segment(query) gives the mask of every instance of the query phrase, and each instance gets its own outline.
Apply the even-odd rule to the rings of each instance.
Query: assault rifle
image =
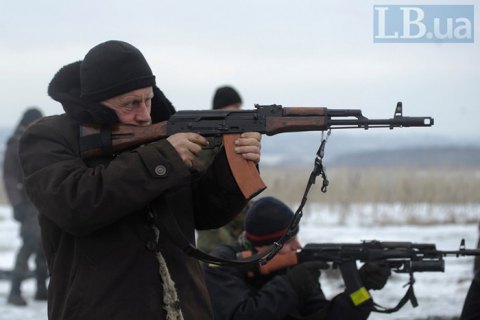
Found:
[[[377,305],[373,309],[378,312],[391,313],[399,310],[409,300],[415,308],[418,304],[413,289],[414,280],[413,273],[418,272],[444,272],[445,268],[444,256],[480,256],[480,249],[465,249],[465,239],[461,239],[459,250],[443,251],[437,250],[435,244],[429,243],[396,242],[366,241],[359,243],[309,243],[299,251],[275,256],[265,264],[256,266],[255,272],[265,275],[275,271],[307,261],[316,261],[325,262],[324,268],[339,268],[344,281],[346,292],[356,306],[372,299],[362,283],[356,264],[357,261],[364,263],[373,262],[386,266],[396,273],[405,273],[410,274],[409,287],[405,295],[395,308],[384,308]]]
[[[103,155],[111,155],[181,132],[194,132],[206,137],[216,137],[214,146],[219,146],[223,143],[232,173],[239,187],[246,199],[250,199],[264,189],[265,185],[261,179],[254,163],[245,160],[234,152],[234,142],[242,132],[258,132],[268,135],[273,135],[285,132],[314,131],[323,131],[333,129],[361,128],[365,129],[385,127],[392,129],[398,127],[427,127],[433,125],[434,119],[430,117],[404,117],[402,111],[402,103],[398,102],[395,110],[394,117],[390,119],[369,119],[362,115],[361,109],[330,109],[323,107],[283,107],[279,105],[255,105],[255,110],[238,110],[234,111],[212,110],[178,111],[167,121],[154,124],[145,127],[117,124],[110,128],[103,128],[97,125],[82,125],[80,134],[81,138],[80,145],[82,158],[86,159]]]

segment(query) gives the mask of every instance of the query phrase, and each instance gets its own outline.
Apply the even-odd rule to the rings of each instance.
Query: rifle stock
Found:
[[[260,176],[255,164],[245,160],[234,152],[234,139],[244,132],[257,132],[268,135],[273,135],[286,132],[315,131],[323,131],[331,129],[363,128],[364,129],[386,127],[392,129],[396,127],[425,127],[433,125],[433,117],[403,117],[401,102],[398,102],[393,119],[369,119],[363,116],[361,110],[355,109],[330,109],[323,107],[284,107],[277,105],[255,105],[255,110],[220,111],[216,110],[177,111],[169,120],[143,127],[120,124],[116,124],[109,128],[87,124],[81,126],[80,133],[81,158],[87,159],[104,155],[112,155],[151,142],[161,139],[180,132],[194,132],[207,137],[216,136],[223,136],[223,142],[232,173],[245,198],[249,199],[265,189],[265,185]]]

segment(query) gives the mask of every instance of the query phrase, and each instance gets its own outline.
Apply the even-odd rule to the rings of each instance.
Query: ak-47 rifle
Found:
[[[253,272],[257,272],[266,276],[272,272],[304,262],[311,261],[325,262],[324,268],[338,268],[342,275],[347,293],[356,306],[372,299],[369,293],[362,283],[356,263],[358,261],[363,263],[374,262],[385,266],[397,273],[408,273],[410,278],[408,283],[409,287],[405,295],[395,307],[387,309],[376,305],[375,312],[391,313],[399,310],[409,299],[414,308],[418,305],[413,288],[414,281],[413,272],[444,272],[445,268],[444,256],[480,256],[480,249],[465,249],[465,239],[461,239],[459,250],[442,251],[436,249],[436,244],[428,243],[396,242],[366,241],[359,243],[310,243],[298,251],[275,256],[265,264],[256,266]],[[242,255],[249,255],[248,251]]]
[[[404,117],[402,111],[402,103],[398,102],[395,110],[394,117],[390,119],[369,119],[362,115],[361,109],[331,109],[323,107],[283,107],[279,105],[255,105],[256,110],[238,110],[232,111],[212,110],[178,111],[167,121],[162,122],[143,127],[117,124],[110,128],[103,128],[97,125],[82,125],[80,135],[85,143],[81,144],[81,157],[87,159],[107,153],[113,154],[181,132],[194,132],[206,137],[217,137],[214,141],[215,146],[221,145],[223,136],[223,142],[231,170],[237,183],[245,198],[249,199],[265,189],[265,185],[261,179],[254,163],[243,159],[233,151],[234,145],[233,141],[243,132],[258,132],[268,135],[273,135],[286,132],[315,131],[324,131],[332,129],[359,128],[366,129],[384,127],[392,129],[398,127],[425,127],[432,126],[434,122],[433,117]],[[96,140],[96,144],[87,143]],[[102,137],[97,139],[98,134]]]

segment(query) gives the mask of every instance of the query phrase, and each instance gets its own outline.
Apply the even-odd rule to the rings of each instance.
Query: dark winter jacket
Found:
[[[66,114],[44,118],[29,129],[21,139],[20,152],[28,195],[39,209],[43,243],[51,274],[48,311],[50,320],[99,319],[135,319],[150,320],[165,319],[162,283],[159,273],[159,264],[153,251],[155,237],[151,220],[152,212],[161,215],[172,212],[185,236],[194,243],[194,228],[202,229],[218,227],[226,223],[244,206],[245,202],[232,177],[223,151],[204,174],[199,175],[188,169],[168,141],[160,140],[118,155],[86,163],[80,158],[79,143],[79,124],[86,122],[108,124],[116,121],[116,116],[108,109],[98,104],[87,103],[79,99],[79,62],[61,69],[50,83],[49,94],[63,105]],[[158,245],[174,281],[184,319],[212,319],[211,308],[202,271],[198,262],[173,245],[165,233],[160,233]],[[155,97],[152,102],[152,120],[156,122],[167,119],[175,110],[158,89],[154,88]]]
[[[204,267],[209,292],[213,304],[215,319],[220,320],[227,319],[232,320],[241,319],[256,320],[288,320],[293,319],[316,320],[363,320],[368,318],[369,308],[355,308],[345,293],[338,294],[332,301],[327,300],[319,285],[308,298],[299,297],[285,275],[285,271],[266,276],[262,275],[250,276],[243,268],[222,267],[210,265]],[[239,245],[225,245],[216,248],[212,253],[213,255],[234,260],[240,251],[245,250]]]

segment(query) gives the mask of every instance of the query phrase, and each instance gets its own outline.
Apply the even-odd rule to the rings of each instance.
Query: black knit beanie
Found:
[[[212,107],[214,110],[219,109],[221,109],[225,107],[233,104],[242,103],[242,100],[238,92],[233,88],[229,86],[222,86],[224,87],[219,87],[216,91],[213,98],[213,103]]]
[[[244,222],[245,232],[245,236],[253,246],[260,246],[272,244],[287,232],[287,229],[294,215],[293,211],[286,205],[277,199],[272,197],[264,197],[254,202],[251,208],[247,211]],[[298,225],[294,231],[295,235],[298,231]]]
[[[155,85],[155,77],[143,55],[137,48],[123,41],[112,40],[100,44],[92,48],[86,55],[80,66],[80,74],[81,98],[89,101],[100,102],[115,96],[120,95],[135,90]]]

